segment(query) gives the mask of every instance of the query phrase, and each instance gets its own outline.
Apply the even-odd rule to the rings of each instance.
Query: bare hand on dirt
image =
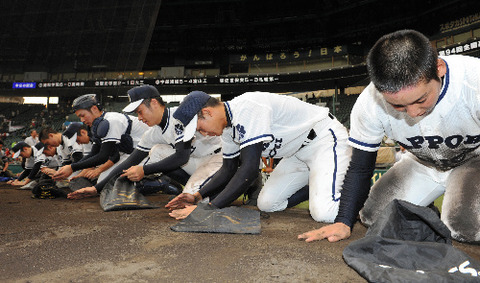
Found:
[[[185,208],[186,206],[195,204],[195,199],[194,195],[187,193],[182,193],[169,202],[165,207],[172,211],[172,210],[181,209]]]
[[[306,242],[310,242],[318,240],[326,239],[330,242],[335,242],[340,240],[349,238],[351,234],[351,230],[349,226],[348,226],[343,223],[338,222],[327,226],[298,235],[298,239],[302,240],[303,238]]]
[[[96,196],[97,195],[97,191],[95,187],[93,186],[89,187],[86,187],[68,194],[67,197],[68,199],[72,199],[76,200],[85,198],[90,197]]]

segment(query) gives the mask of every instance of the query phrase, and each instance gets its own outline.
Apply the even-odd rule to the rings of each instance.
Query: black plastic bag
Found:
[[[343,252],[344,261],[366,279],[371,282],[480,282],[480,264],[468,255],[452,246],[451,235],[449,230],[432,209],[415,205],[405,201],[393,200],[385,209],[379,218],[368,230],[365,237],[349,244]]]
[[[100,195],[100,205],[104,211],[126,210],[156,208],[158,207],[153,205],[146,199],[146,197],[139,193],[135,186],[134,182],[130,181],[125,177],[121,177],[119,178],[110,180],[105,186]]]

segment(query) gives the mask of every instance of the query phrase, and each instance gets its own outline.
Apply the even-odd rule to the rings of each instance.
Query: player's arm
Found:
[[[17,179],[18,181],[22,181],[24,179],[28,176],[29,176],[30,173],[32,169],[25,169],[20,175]]]
[[[113,169],[106,178],[105,178],[100,182],[95,185],[95,187],[98,193],[100,193],[103,188],[108,182],[110,180],[114,178],[116,178],[125,170],[131,167],[132,166],[138,165],[144,158],[148,156],[148,152],[141,151],[137,149],[135,149],[126,160]]]
[[[82,159],[78,162],[71,164],[72,171],[75,171],[100,165],[106,162],[115,150],[116,145],[115,141],[109,141],[107,142],[103,142],[99,148],[98,153],[94,154],[91,153],[94,152],[94,147],[92,147],[92,151],[87,158]]]
[[[143,166],[143,170],[145,175],[147,175],[155,173],[166,172],[174,170],[187,163],[190,157],[191,149],[191,141],[186,142],[180,141],[175,144],[175,153],[157,162],[148,164]]]
[[[369,152],[354,148],[353,147],[352,156],[349,168],[346,174],[340,199],[339,211],[335,220],[335,222],[341,222],[352,228],[357,218],[359,212],[363,206],[369,194],[371,184],[371,180],[375,167],[377,152]]]
[[[75,163],[80,161],[83,157],[83,152],[78,151],[73,153],[72,152],[72,156],[73,162],[71,163]]]
[[[27,178],[30,180],[33,180],[38,172],[39,172],[40,169],[42,164],[43,164],[43,161],[39,161],[35,163]]]
[[[371,180],[375,167],[377,152],[369,152],[353,148],[352,157],[349,168],[346,174],[341,195],[339,210],[334,224],[328,225],[321,228],[304,233],[298,236],[299,239],[303,239],[308,242],[324,239],[333,242],[348,238],[351,234],[351,230],[357,218],[357,216],[368,196],[370,188]]]
[[[222,164],[222,168],[217,172],[209,183],[199,191],[202,198],[216,194],[220,188],[221,190],[226,182],[226,185],[210,203],[216,207],[222,208],[227,206],[243,194],[254,179],[258,177],[259,164],[261,157],[261,153],[263,149],[263,144],[260,142],[249,146],[242,149],[240,153],[240,167],[236,170],[234,170],[233,166],[237,166],[237,162],[229,164],[227,162],[228,168],[223,166],[226,164]],[[212,184],[216,186],[216,189],[210,189],[211,184],[214,180],[217,177],[221,179],[217,184]],[[227,178],[222,178],[222,174],[225,174],[229,180],[224,180]],[[234,172],[233,176],[228,172]]]

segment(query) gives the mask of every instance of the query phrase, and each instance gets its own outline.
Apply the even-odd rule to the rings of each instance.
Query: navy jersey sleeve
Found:
[[[352,228],[357,218],[359,212],[363,206],[368,196],[370,189],[371,178],[375,169],[375,165],[377,152],[369,152],[354,148],[353,148],[350,166],[346,174],[340,201],[339,211],[335,220],[335,222],[341,222]]]

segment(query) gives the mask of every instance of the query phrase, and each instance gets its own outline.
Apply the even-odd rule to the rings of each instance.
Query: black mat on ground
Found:
[[[201,203],[197,207],[188,217],[171,227],[172,230],[178,232],[195,232],[218,233],[249,234],[260,234],[261,228],[259,211],[246,208],[233,206],[220,209],[212,209],[206,204]]]

